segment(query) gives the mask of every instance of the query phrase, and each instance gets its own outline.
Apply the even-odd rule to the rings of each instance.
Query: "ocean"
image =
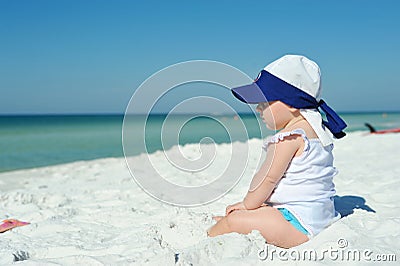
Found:
[[[4,115],[0,117],[0,172],[59,164],[82,160],[88,160],[111,157],[123,157],[122,136],[123,115],[12,115],[8,116]],[[182,145],[211,139],[217,143],[227,143],[235,141],[245,141],[249,138],[263,138],[274,133],[263,126],[260,131],[259,123],[260,119],[251,115],[243,114],[238,117],[226,116],[198,117],[193,119],[188,115],[178,115],[169,117],[163,132],[165,139],[161,140],[161,134],[166,115],[151,115],[144,126],[145,117],[138,115],[129,120],[129,126],[138,134],[144,134],[145,146],[139,140],[128,155],[138,155],[145,152],[152,153],[158,150],[167,149],[177,144]],[[369,132],[363,123],[368,122],[378,129],[383,129],[400,127],[400,113],[386,113],[342,113],[341,115],[348,125],[346,132],[362,131]],[[180,131],[177,135],[174,130]]]

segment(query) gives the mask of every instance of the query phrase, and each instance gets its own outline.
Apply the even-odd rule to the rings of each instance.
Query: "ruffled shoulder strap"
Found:
[[[304,130],[300,128],[287,132],[280,132],[272,136],[268,137],[264,143],[263,144],[263,149],[266,150],[269,144],[279,143],[279,142],[283,140],[287,137],[293,135],[301,135],[305,143],[304,149],[303,152],[307,151],[310,147],[310,144],[308,139]]]

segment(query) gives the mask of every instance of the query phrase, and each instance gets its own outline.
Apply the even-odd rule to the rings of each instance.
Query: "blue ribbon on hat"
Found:
[[[347,125],[332,108],[329,107],[324,100],[320,100],[318,103],[318,107],[320,107],[325,114],[327,119],[327,121],[323,120],[323,124],[330,130],[335,137],[339,139],[345,136],[347,134],[346,133],[342,131],[347,127]]]
[[[324,112],[327,120],[322,122],[332,133],[337,138],[343,138],[346,134],[342,131],[348,126],[340,116],[322,100],[318,101],[312,96],[298,88],[280,79],[267,71],[262,70],[259,76],[255,82],[251,84],[231,89],[234,96],[243,102],[248,103],[252,103],[267,102],[279,100],[297,109],[315,109],[319,110],[319,108]]]

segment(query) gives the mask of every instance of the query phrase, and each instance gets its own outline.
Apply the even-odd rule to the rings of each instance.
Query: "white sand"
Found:
[[[268,265],[271,261],[271,255],[264,261],[257,258],[258,251],[265,247],[263,239],[257,230],[248,235],[230,234],[208,239],[205,232],[213,224],[212,215],[222,215],[226,205],[240,201],[246,193],[252,174],[248,170],[237,186],[221,199],[208,205],[192,208],[179,208],[157,201],[141,190],[129,174],[123,158],[110,158],[6,173],[0,174],[0,218],[15,218],[32,223],[27,226],[16,228],[0,235],[0,265],[7,265],[18,259],[24,264],[37,265],[71,265],[75,264],[94,265],[130,264],[135,265],[175,265],[175,257],[178,265]],[[400,134],[370,135],[356,132],[335,143],[336,165],[340,172],[335,178],[338,200],[342,212],[349,214],[331,226],[307,243],[289,250],[292,255],[281,253],[282,260],[277,256],[279,249],[269,245],[269,251],[274,250],[272,261],[279,265],[293,264],[292,257],[305,250],[315,250],[320,258],[325,254],[325,259],[319,262],[297,261],[300,265],[321,264],[336,264],[335,255],[341,261],[340,252],[348,250],[367,252],[372,260],[377,254],[395,254],[400,261],[400,219],[399,212],[400,192]],[[341,238],[345,239],[339,245],[347,241],[348,247],[340,248],[336,242]],[[261,140],[250,140],[250,146],[261,146]],[[255,158],[250,158],[249,167],[255,167]],[[163,154],[158,152],[151,157],[156,160]],[[366,264],[362,256],[355,264]],[[333,251],[330,259],[327,253],[322,253],[327,249]],[[219,145],[219,150],[228,149],[228,145]],[[140,164],[140,156],[132,159]],[[244,143],[235,143],[234,150]],[[370,208],[363,206],[363,199]]]

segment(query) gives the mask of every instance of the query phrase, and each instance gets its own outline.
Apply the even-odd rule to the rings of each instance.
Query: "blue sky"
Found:
[[[323,79],[323,98],[338,111],[400,111],[399,103],[400,21],[398,14],[400,3],[396,1],[180,1],[45,1],[41,0],[23,1],[0,0],[0,114],[77,113],[123,113],[135,89],[152,74],[170,65],[188,60],[201,59],[215,60],[232,65],[254,78],[264,66],[285,54],[303,54],[317,62],[321,67]],[[167,112],[172,106],[165,100],[158,110]],[[221,91],[221,99],[231,96]],[[232,101],[239,109],[243,108],[240,103]]]

